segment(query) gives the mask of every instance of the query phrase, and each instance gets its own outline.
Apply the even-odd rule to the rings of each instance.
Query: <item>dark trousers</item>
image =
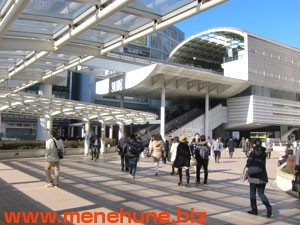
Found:
[[[208,175],[208,167],[209,159],[206,159],[196,158],[197,162],[196,169],[196,182],[200,183],[200,173],[202,166],[204,170],[204,181],[205,185],[207,183]]]
[[[135,176],[137,167],[138,157],[133,157],[135,158],[130,158],[128,159],[129,163],[129,170],[130,176],[131,174],[134,178]]]
[[[266,197],[264,193],[266,184],[258,184],[250,183],[250,201],[251,209],[255,212],[257,212],[257,208],[256,191],[262,202],[267,208],[270,207],[270,204],[267,197]]]
[[[220,151],[215,151],[214,149],[214,152],[215,162],[219,162],[220,157],[221,153]]]
[[[124,170],[127,171],[129,170],[129,165],[128,158],[126,156],[122,155],[120,155],[121,159],[121,168],[123,172]]]
[[[178,168],[179,182],[182,183],[182,168]],[[190,176],[189,169],[184,170],[186,171],[186,176],[187,182],[189,185]]]

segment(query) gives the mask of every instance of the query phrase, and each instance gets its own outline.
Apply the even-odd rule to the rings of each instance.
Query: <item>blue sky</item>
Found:
[[[218,27],[235,27],[272,40],[300,49],[300,0],[230,0],[216,7],[187,19],[175,25],[184,32],[186,38],[211,28]]]

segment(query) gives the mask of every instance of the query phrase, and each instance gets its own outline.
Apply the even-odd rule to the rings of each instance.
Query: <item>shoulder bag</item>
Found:
[[[57,150],[57,154],[59,159],[63,159],[64,157],[64,155],[63,150],[58,148],[55,140],[53,138],[53,141]]]

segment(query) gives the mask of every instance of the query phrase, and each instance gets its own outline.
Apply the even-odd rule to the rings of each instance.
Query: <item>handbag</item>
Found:
[[[296,174],[293,178],[292,183],[292,191],[299,192],[300,192],[300,179],[299,175]]]
[[[197,165],[197,161],[193,155],[192,154],[190,147],[189,148],[191,156],[190,161],[190,167],[195,166]]]
[[[245,166],[243,171],[241,175],[240,176],[240,180],[241,182],[245,182],[248,178],[249,176],[248,175],[248,171],[246,170],[246,166]]]
[[[57,150],[57,154],[59,159],[63,159],[64,158],[64,154],[62,149],[58,149],[57,146],[56,142],[53,138],[53,141]]]
[[[257,166],[256,166],[252,165],[254,166],[249,166],[248,169],[248,175],[252,176],[250,175],[256,175],[262,173],[262,171],[263,171],[261,167]]]
[[[190,166],[196,166],[197,165],[197,161],[196,160],[192,155],[190,161]]]

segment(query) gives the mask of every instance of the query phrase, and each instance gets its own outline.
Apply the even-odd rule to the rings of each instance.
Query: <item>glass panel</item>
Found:
[[[80,3],[72,2],[64,0],[31,0],[24,10],[24,13],[39,15],[45,15],[50,17],[54,17],[68,19],[73,19],[75,18],[85,11],[91,6],[89,5],[85,5]]]
[[[105,43],[110,41],[120,36],[118,35],[109,33],[101,31],[95,30],[88,30],[88,31],[78,37],[78,39],[82,40],[87,41],[98,43]]]
[[[15,21],[15,23],[11,26],[12,27],[8,30],[11,31],[30,33],[29,32],[35,33],[52,35],[55,33],[65,25],[62,25],[54,23],[49,23],[36,21],[20,20],[19,19]]]
[[[161,16],[162,16],[169,13],[186,5],[194,1],[195,0],[177,0],[173,1],[159,0],[151,0],[153,1],[145,0],[138,0],[128,6],[139,10],[148,12],[160,15]]]
[[[7,0],[0,0],[0,11],[5,4]]]
[[[68,62],[78,57],[74,56],[72,56],[60,53],[51,53],[43,60],[54,61],[64,63],[64,62]]]
[[[117,12],[112,16],[102,22],[101,25],[123,30],[128,31],[134,30],[135,29],[141,26],[150,22],[151,22],[151,20],[126,13],[122,12]]]

